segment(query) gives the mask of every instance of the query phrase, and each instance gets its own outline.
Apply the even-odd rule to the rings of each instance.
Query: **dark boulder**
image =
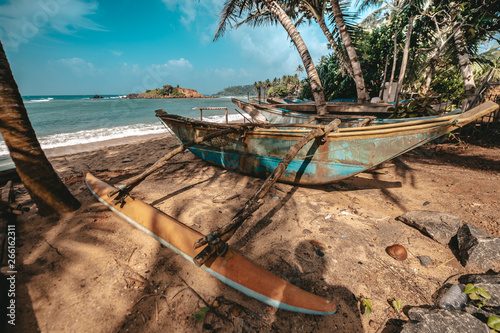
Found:
[[[483,231],[476,227],[467,223],[464,223],[457,233],[458,246],[459,254],[461,258],[462,265],[468,268],[478,268],[485,271],[490,269],[497,270],[500,268],[500,238],[491,237]]]
[[[480,333],[489,333],[490,331],[486,324],[472,315],[468,313],[456,310],[452,311],[439,309],[432,310],[421,308],[413,308],[409,310],[408,315],[411,321],[403,326],[401,333],[433,333],[438,332],[461,333],[459,332],[467,333],[471,332]]]
[[[418,210],[407,212],[398,217],[397,220],[414,227],[438,242],[445,245],[449,244],[451,238],[455,236],[459,228],[462,218],[458,216],[442,212]]]

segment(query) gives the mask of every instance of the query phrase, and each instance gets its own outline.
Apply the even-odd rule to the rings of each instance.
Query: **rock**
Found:
[[[413,308],[408,311],[408,316],[412,322],[405,324],[400,333],[415,333],[454,332],[464,332],[486,333],[490,332],[488,326],[480,320],[468,313],[460,311],[451,311],[439,309],[437,310],[431,310],[420,308]]]
[[[104,97],[100,97],[102,96],[96,94],[96,95],[93,96],[93,99],[101,99]]]
[[[451,238],[455,236],[462,220],[462,218],[458,216],[441,212],[417,210],[418,211],[413,211],[407,212],[398,217],[397,220],[414,227],[438,242],[446,245],[450,242]]]
[[[433,260],[428,256],[418,256],[417,258],[419,259],[422,266],[426,267],[432,264],[433,262]]]
[[[464,275],[459,278],[459,282],[465,285],[470,283],[475,284],[481,283],[484,284],[500,284],[500,274],[496,273],[492,274],[485,273],[487,274],[474,274]]]
[[[478,268],[486,271],[490,269],[497,270],[500,266],[500,239],[498,238],[488,236],[485,232],[474,226],[467,223],[464,223],[457,233],[458,247],[462,265],[468,268]]]

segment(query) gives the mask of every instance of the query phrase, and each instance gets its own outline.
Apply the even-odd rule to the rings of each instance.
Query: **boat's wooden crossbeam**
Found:
[[[117,189],[109,193],[108,196],[111,197],[117,194],[119,195],[115,199],[116,203],[123,203],[123,199],[129,194],[131,190],[141,183],[143,181],[150,175],[159,169],[165,166],[171,158],[180,153],[191,146],[223,136],[240,131],[242,131],[242,129],[238,127],[233,127],[214,132],[201,137],[199,137],[191,141],[181,145],[175,149],[171,151],[162,158],[156,162],[142,173],[128,180],[125,184],[121,186]]]
[[[225,116],[226,124],[228,124],[229,123],[228,118],[228,108],[226,107],[195,107],[192,109],[198,109],[200,112],[200,121],[204,120],[203,119],[203,110],[225,110]]]
[[[194,248],[198,248],[207,245],[194,259],[195,264],[200,266],[218,252],[223,252],[226,242],[233,236],[236,231],[250,215],[254,212],[263,204],[263,200],[265,196],[282,175],[290,163],[300,150],[310,141],[324,136],[331,132],[336,130],[340,124],[340,120],[336,119],[325,126],[312,130],[295,143],[284,156],[275,169],[264,182],[254,195],[248,200],[243,209],[236,214],[231,221],[214,232],[200,239],[194,244]]]

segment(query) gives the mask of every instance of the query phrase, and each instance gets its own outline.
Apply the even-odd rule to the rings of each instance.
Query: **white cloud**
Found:
[[[280,26],[273,27],[262,27],[254,28],[247,26],[243,26],[239,29],[228,31],[225,38],[229,38],[238,45],[241,57],[248,59],[249,68],[265,68],[269,73],[267,79],[277,75],[288,74],[294,74],[295,69],[302,61],[295,47],[288,37],[287,32]],[[313,61],[317,63],[321,56],[328,54],[327,42],[320,29],[316,25],[306,26],[300,28],[301,35],[309,51]]]
[[[120,70],[121,75],[130,81],[135,83],[135,86],[130,88],[130,92],[137,93],[142,92],[146,90],[161,87],[166,84],[174,85],[185,81],[192,75],[194,67],[189,61],[183,58],[171,59],[163,64],[153,64],[143,67],[136,64],[130,66],[126,63],[123,64]]]
[[[103,30],[103,28],[88,17],[96,13],[99,4],[95,1],[88,2],[81,0],[8,0],[7,3],[0,5],[0,35],[5,47],[16,52],[20,44],[27,43],[38,36],[55,32],[70,34],[82,29],[99,30]]]
[[[120,56],[124,53],[121,51],[113,50],[109,51],[114,55],[119,57]]]
[[[182,23],[187,27],[198,17],[203,16],[207,16],[216,19],[216,15],[220,12],[224,4],[224,0],[206,0],[202,1],[188,0],[162,0],[166,6],[169,11],[180,11],[182,14],[179,20]]]
[[[73,74],[77,77],[89,76],[93,76],[97,74],[101,74],[103,70],[97,68],[91,63],[87,62],[83,59],[76,57],[72,58],[63,58],[56,61],[57,64],[61,65],[66,68],[70,69]]]

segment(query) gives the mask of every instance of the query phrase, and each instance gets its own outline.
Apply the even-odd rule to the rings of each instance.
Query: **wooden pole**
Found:
[[[231,221],[214,232],[195,242],[194,248],[198,248],[204,245],[208,245],[194,259],[194,263],[199,266],[203,264],[234,235],[235,231],[239,228],[246,219],[262,205],[264,197],[281,176],[287,167],[300,150],[310,141],[323,136],[337,129],[340,124],[340,119],[335,119],[327,125],[310,131],[296,142],[285,155],[274,170],[257,191],[247,202],[243,208],[233,217]]]
[[[120,192],[120,194],[117,199],[118,200],[129,193],[132,189],[138,185],[145,179],[150,175],[162,167],[166,165],[171,158],[178,154],[182,152],[187,148],[199,143],[210,140],[214,138],[222,136],[239,131],[242,128],[235,127],[222,130],[200,137],[181,145],[177,148],[171,151],[162,158],[155,163],[141,174],[131,178],[125,184],[119,188],[109,193],[108,196],[111,197]]]

